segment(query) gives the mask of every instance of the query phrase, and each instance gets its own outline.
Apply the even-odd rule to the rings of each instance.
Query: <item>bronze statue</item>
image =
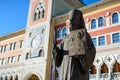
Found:
[[[63,39],[61,44],[59,48],[57,46],[55,47],[56,51],[56,55],[54,52],[54,57],[56,66],[59,67],[59,66],[61,67],[60,72],[60,80],[89,80],[89,69],[93,63],[95,57],[96,51],[95,47],[94,46],[90,36],[88,32],[84,33],[84,34],[86,38],[85,43],[84,43],[86,47],[83,48],[86,48],[81,51],[83,51],[82,55],[80,51],[80,53],[75,53],[71,55],[69,48],[69,43],[71,34],[70,34],[71,32],[76,30],[85,29],[85,25],[82,12],[79,10],[72,10],[71,13],[70,20],[70,24],[68,25],[69,27],[70,33]],[[80,46],[79,44],[78,46]],[[81,34],[80,35],[81,37]]]

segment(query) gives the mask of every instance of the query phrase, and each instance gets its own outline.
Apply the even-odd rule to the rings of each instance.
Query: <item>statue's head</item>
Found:
[[[81,11],[79,10],[75,10],[77,9],[70,11],[70,18],[69,16],[70,22],[70,31],[76,30],[79,29],[85,28],[85,25],[83,15]]]

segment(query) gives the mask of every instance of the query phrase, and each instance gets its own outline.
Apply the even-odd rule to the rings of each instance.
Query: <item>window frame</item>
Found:
[[[18,62],[20,62],[21,61],[22,55],[20,55],[22,54],[18,55]]]
[[[3,51],[3,46],[1,46],[0,53],[4,52]]]
[[[57,39],[62,39],[62,35],[63,31],[62,33],[62,28],[58,28],[57,31]],[[60,29],[60,37],[58,37],[59,32],[58,32]]]
[[[67,27],[65,27],[67,26],[63,27],[62,32],[62,37],[65,37],[67,34]],[[63,31],[66,29],[66,32]],[[65,34],[66,34],[66,35],[65,36]]]
[[[40,20],[45,18],[46,14],[46,3],[44,2],[40,2],[35,6],[34,11],[32,16],[34,16],[32,18],[33,22]]]
[[[90,24],[91,28],[90,29],[92,30],[97,29],[97,19],[95,18],[94,17],[91,21],[91,26]],[[92,28],[92,21],[95,20],[95,28]]]
[[[116,44],[120,43],[120,32],[115,32],[111,34],[111,42],[112,44]],[[114,43],[113,40],[113,35],[118,33],[119,35],[119,42]]]
[[[116,24],[119,23],[119,13],[116,11],[111,15],[111,22],[112,24]],[[117,22],[116,22],[116,19],[115,20],[113,20],[114,19],[113,16],[114,14],[117,14],[118,17],[117,17]],[[116,18],[116,17],[115,17]],[[115,21],[115,22],[114,21]]]
[[[94,37],[93,36],[92,41],[95,47],[97,47],[97,39],[98,38]],[[93,39],[96,39],[96,45],[94,44]]]
[[[106,44],[106,36],[102,35],[103,36],[99,36],[98,39],[98,46],[105,46]],[[100,44],[100,40],[99,42],[100,38],[99,40],[100,37],[104,37],[104,44]]]
[[[105,17],[101,16],[98,18],[98,28],[99,28],[103,27],[104,25],[104,21],[105,23],[104,18]],[[102,18],[102,22],[100,19]],[[100,22],[100,23],[99,24],[99,22]],[[102,26],[101,25],[102,23]]]

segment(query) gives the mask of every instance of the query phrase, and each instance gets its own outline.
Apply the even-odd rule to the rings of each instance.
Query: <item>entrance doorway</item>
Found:
[[[40,80],[38,76],[34,74],[30,74],[32,75],[28,75],[30,76],[26,79],[24,80]]]

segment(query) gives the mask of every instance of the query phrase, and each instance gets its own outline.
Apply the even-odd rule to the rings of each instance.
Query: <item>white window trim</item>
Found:
[[[10,64],[12,61],[12,57],[8,57],[8,63]]]
[[[0,59],[0,65],[2,65],[2,59]]]
[[[93,38],[91,39],[96,38],[96,46],[95,47],[99,46],[98,45],[98,37],[91,37]]]
[[[89,30],[89,23],[86,23],[85,26],[87,30],[88,32]]]
[[[66,35],[68,33],[68,29],[65,25],[62,29],[62,38],[63,36],[63,31],[65,27],[66,29]]]
[[[63,32],[62,30],[64,29],[60,28],[58,28],[57,31],[56,36],[57,40],[59,40],[63,39],[63,37],[59,38],[58,37],[58,30],[60,30],[61,29],[62,33],[61,31],[61,36]]]
[[[98,19],[97,18],[94,18],[90,20],[90,23],[87,23],[89,28],[90,28],[90,30],[88,32],[92,32],[92,31],[95,31],[106,28],[106,25],[105,24],[106,24],[105,21],[106,20],[104,16],[102,15],[98,17]],[[98,20],[100,17],[103,17],[103,21],[104,21],[103,26],[102,27],[98,27]],[[91,29],[91,22],[93,19],[96,19],[96,28],[95,29]],[[89,25],[90,24],[90,25]],[[90,26],[90,27],[89,26]]]
[[[2,65],[4,65],[6,63],[6,59],[4,58],[2,58],[2,63],[3,61]]]
[[[33,22],[41,19],[44,19],[46,15],[46,5],[44,1],[45,0],[41,1],[40,1],[36,6],[34,9],[33,16],[32,14],[33,17],[32,18]],[[37,17],[35,21],[34,19],[34,14],[37,13],[37,16],[36,14]],[[41,12],[40,17],[40,19],[38,19],[38,15],[39,11]],[[42,17],[42,12],[44,9],[44,17]],[[43,3],[41,5],[39,3]],[[42,6],[42,8],[40,7],[41,6]],[[45,5],[44,6],[44,4],[45,4]]]
[[[12,56],[12,62],[13,64],[16,60],[15,56]]]
[[[120,24],[120,15],[118,11],[116,11],[112,13],[111,16],[111,21],[110,19],[111,25],[109,26],[115,26],[119,24]],[[113,24],[112,21],[112,15],[115,13],[119,14],[118,15],[118,23]]]
[[[98,19],[97,18],[92,18],[90,22],[90,31],[95,31],[98,27]],[[91,28],[91,23],[93,19],[97,20],[96,21],[96,28],[95,29],[91,29],[92,27]]]
[[[106,19],[105,18],[102,14],[101,16],[99,17],[98,18],[98,22],[100,17],[103,17],[101,18],[103,18],[103,26],[102,27],[98,27],[98,26],[97,24],[97,29],[105,28],[106,23],[105,22]]]
[[[4,48],[3,44],[0,48],[1,48],[0,51],[0,53],[3,53]]]
[[[119,37],[120,35],[120,31],[118,31],[110,33],[111,41],[112,46],[113,45],[117,44],[119,43],[113,43],[113,40],[112,35],[118,33],[119,33]]]
[[[18,55],[18,62],[21,62],[22,60],[22,55]]]
[[[106,34],[102,35],[99,35],[97,41],[98,39],[97,45],[98,43],[98,47],[102,47],[107,45],[106,36]],[[99,37],[101,37],[104,36],[105,38],[105,45],[101,46],[99,46]]]

